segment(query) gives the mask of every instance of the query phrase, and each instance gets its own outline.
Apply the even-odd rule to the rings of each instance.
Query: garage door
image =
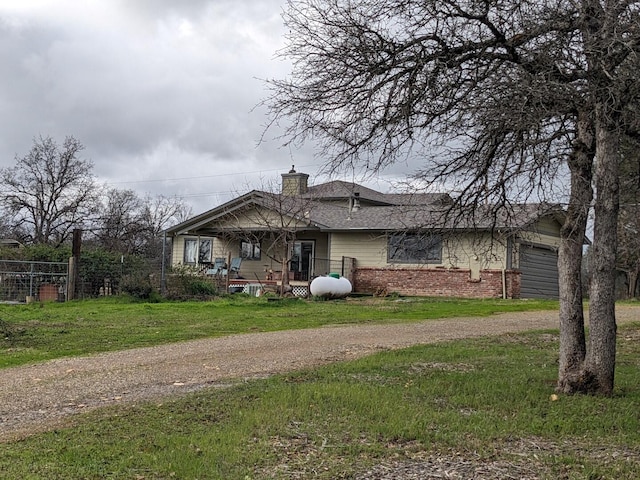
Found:
[[[559,298],[558,276],[557,261],[557,252],[552,250],[533,246],[520,245],[521,296],[521,298]]]

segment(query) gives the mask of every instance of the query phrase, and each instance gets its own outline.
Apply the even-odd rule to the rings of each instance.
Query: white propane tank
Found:
[[[328,276],[318,277],[313,280],[310,285],[310,292],[312,296],[317,296],[331,299],[347,297],[352,290],[351,282],[347,279],[336,274],[331,274]]]

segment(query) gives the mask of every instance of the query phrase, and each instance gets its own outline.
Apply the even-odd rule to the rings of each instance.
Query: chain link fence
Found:
[[[139,257],[105,254],[101,252],[83,252],[79,262],[73,298],[80,299],[121,294],[129,289],[134,289],[142,287],[160,292],[161,265],[159,259],[152,260]],[[22,303],[36,301],[66,301],[68,297],[67,287],[69,283],[69,263],[25,260],[10,260],[0,259],[0,302],[11,303]]]
[[[66,300],[68,277],[68,263],[58,262],[25,261],[9,260],[0,260],[0,301],[4,302],[19,303],[34,301],[62,301]]]

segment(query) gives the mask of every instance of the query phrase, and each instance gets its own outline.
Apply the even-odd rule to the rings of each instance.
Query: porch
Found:
[[[325,276],[331,273],[337,273],[351,280],[355,269],[355,258],[349,257],[342,257],[338,260],[334,260],[325,258],[320,258],[309,256],[300,260],[294,256],[290,263],[289,278],[290,283],[297,282],[309,282],[319,276]],[[264,280],[281,282],[282,278],[282,270],[274,269],[267,265],[264,265]]]
[[[305,297],[309,296],[309,285],[314,278],[332,273],[338,273],[352,281],[355,270],[355,258],[349,257],[343,257],[339,260],[334,260],[322,258],[309,257],[307,262],[291,262],[293,268],[289,272],[289,285],[294,296]],[[241,269],[238,278],[229,278],[227,281],[229,293],[245,293],[251,295],[256,295],[258,291],[277,291],[282,285],[282,271],[266,268],[263,275],[254,274],[254,279],[244,275]]]

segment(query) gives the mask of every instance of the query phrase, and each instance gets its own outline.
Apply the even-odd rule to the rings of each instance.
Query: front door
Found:
[[[313,274],[313,265],[312,260],[314,255],[315,241],[295,241],[293,248],[293,253],[291,263],[291,270],[294,276],[292,280],[297,280],[308,281]]]

